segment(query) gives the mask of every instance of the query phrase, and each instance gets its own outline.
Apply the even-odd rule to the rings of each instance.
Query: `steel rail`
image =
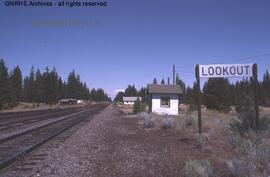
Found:
[[[6,168],[8,166],[15,162],[18,158],[30,153],[31,152],[45,143],[58,135],[71,128],[78,124],[90,116],[95,114],[97,113],[106,107],[108,105],[102,105],[98,107],[96,107],[96,110],[91,110],[81,111],[80,114],[73,114],[72,118],[74,118],[76,115],[78,119],[74,119],[74,121],[63,127],[59,129],[51,135],[45,137],[38,141],[33,144],[30,145],[26,148],[9,157],[0,163],[0,170],[2,170]],[[22,132],[22,134],[15,135],[11,137],[5,138],[6,139],[2,142],[7,141],[16,137],[24,135],[28,133],[33,132],[42,128],[47,127],[56,123],[56,122],[59,123],[62,121],[64,122],[66,120],[71,120],[71,116],[68,117],[70,118],[64,118],[55,122],[50,123],[45,126],[41,126],[38,128],[31,129],[31,131],[28,131]]]

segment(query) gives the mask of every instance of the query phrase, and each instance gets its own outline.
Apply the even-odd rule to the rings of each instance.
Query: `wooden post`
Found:
[[[176,83],[175,78],[175,65],[173,63],[173,85],[177,84]]]
[[[257,87],[258,83],[257,70],[257,64],[253,64],[253,83],[254,91],[255,107],[255,114],[256,128],[256,132],[258,135],[259,123],[259,111],[258,100]]]
[[[199,65],[197,64],[195,68],[195,72],[197,84],[197,101],[198,117],[198,126],[199,134],[202,134],[202,127],[201,112],[201,100],[200,96],[201,98],[200,91],[200,82],[199,69]]]

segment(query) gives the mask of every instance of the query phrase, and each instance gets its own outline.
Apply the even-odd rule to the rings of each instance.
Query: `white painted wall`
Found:
[[[125,100],[124,104],[127,105],[133,105],[135,103],[133,102],[126,102]]]
[[[178,104],[179,106],[178,99],[178,95],[176,94],[152,94],[152,112],[154,112],[161,115],[167,114],[172,115],[178,115]],[[166,96],[170,97],[170,108],[159,107],[161,106],[160,102],[161,103],[160,97],[163,97],[161,96]]]

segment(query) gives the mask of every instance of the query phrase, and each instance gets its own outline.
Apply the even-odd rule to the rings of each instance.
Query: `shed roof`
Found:
[[[161,93],[176,94],[182,94],[183,92],[182,88],[178,85],[174,85],[158,84],[149,84],[147,85],[148,91],[148,92],[152,94],[153,93]]]
[[[140,99],[140,97],[123,97],[123,101],[130,102],[134,102],[138,99]]]

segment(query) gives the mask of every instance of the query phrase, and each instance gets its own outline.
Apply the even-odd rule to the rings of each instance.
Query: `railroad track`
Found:
[[[83,106],[82,108],[64,109],[56,110],[52,110],[45,112],[43,112],[45,113],[40,115],[28,116],[22,117],[18,115],[12,116],[14,117],[9,116],[6,118],[0,118],[0,131],[8,130],[9,129],[13,129],[20,126],[30,124],[37,123],[45,120],[52,119],[52,117],[59,117],[59,116],[71,114],[73,112],[79,111],[83,109]]]
[[[37,110],[26,111],[10,112],[4,112],[0,113],[0,120],[14,118],[21,117],[34,116],[46,114],[46,113],[54,111],[52,112],[54,112],[70,109],[75,109],[78,107],[74,107],[70,108],[55,108],[51,109]],[[80,108],[79,106],[78,108]]]
[[[2,170],[14,162],[20,157],[24,156],[56,136],[76,125],[83,121],[83,120],[96,113],[100,111],[108,105],[106,104],[99,105],[95,105],[88,108],[90,109],[85,110],[66,116],[61,117],[56,120],[43,124],[13,135],[0,140],[0,170]]]

